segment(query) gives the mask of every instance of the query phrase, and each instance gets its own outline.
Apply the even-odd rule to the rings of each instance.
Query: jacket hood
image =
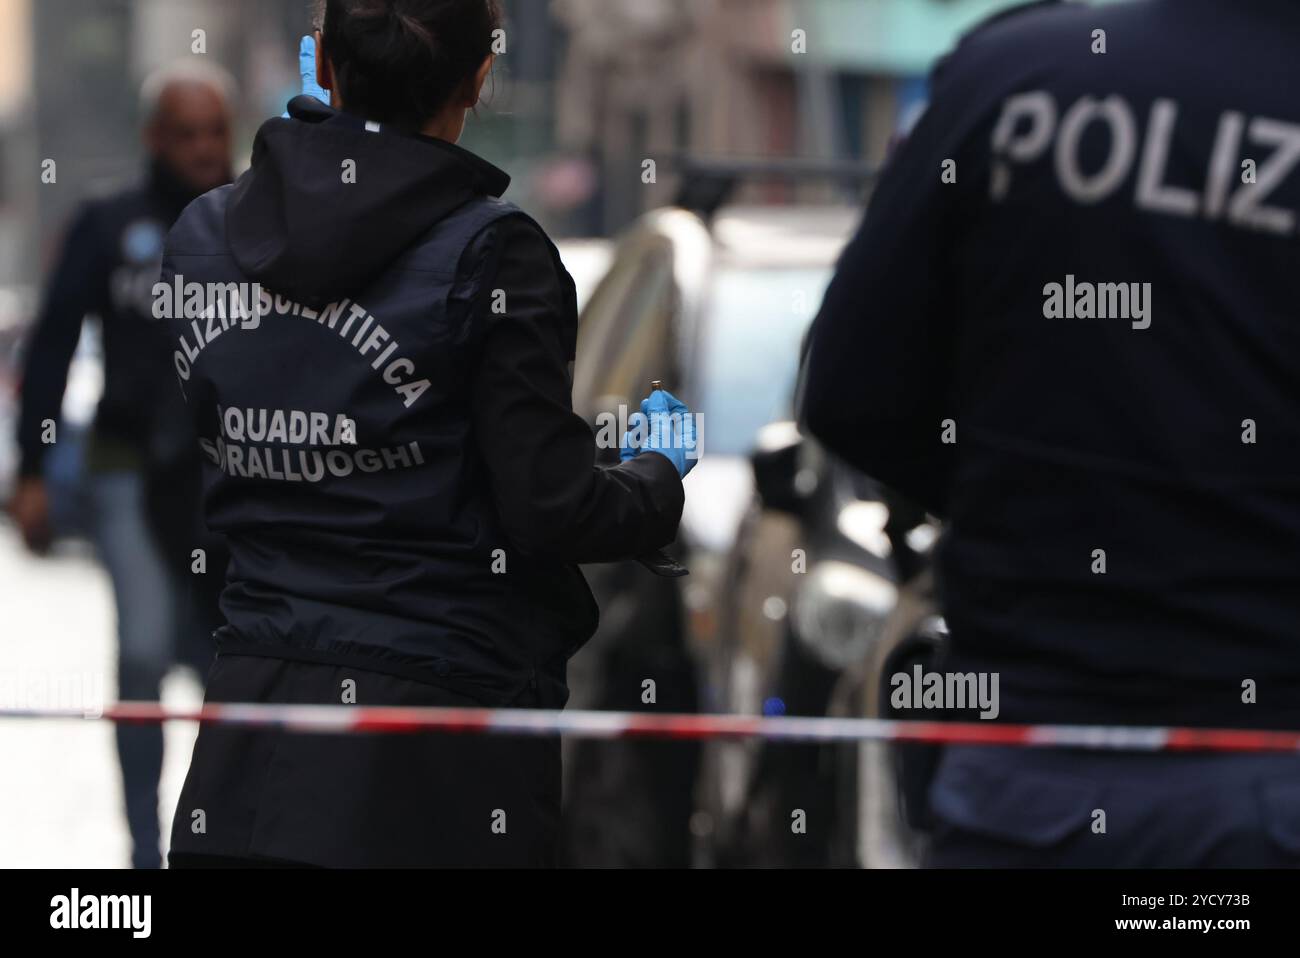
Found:
[[[236,181],[226,210],[226,231],[232,253],[242,272],[271,291],[315,308],[358,292],[447,214],[478,195],[500,196],[510,184],[508,174],[451,142],[381,130],[372,131],[361,119],[336,110],[307,95],[290,101],[288,118],[270,119],[257,132],[250,169]]]

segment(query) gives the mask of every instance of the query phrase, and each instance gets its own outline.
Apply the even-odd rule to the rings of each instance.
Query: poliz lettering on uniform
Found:
[[[1096,204],[1114,194],[1136,166],[1135,207],[1149,212],[1228,223],[1239,228],[1281,235],[1295,232],[1295,212],[1288,208],[1266,205],[1266,201],[1300,161],[1300,125],[1260,116],[1248,118],[1241,112],[1228,110],[1219,115],[1214,138],[1206,151],[1208,158],[1203,187],[1199,191],[1165,182],[1169,156],[1180,109],[1177,101],[1162,97],[1153,101],[1140,136],[1137,113],[1124,96],[1080,97],[1060,115],[1055,97],[1047,91],[1032,91],[1006,97],[993,132],[990,196],[996,203],[1005,200],[1011,187],[1013,164],[1028,164],[1042,158],[1051,146],[1053,171],[1063,192],[1079,204]],[[1110,138],[1106,158],[1099,169],[1084,171],[1079,153],[1083,137],[1094,125],[1106,128]],[[1249,144],[1251,159],[1263,154],[1254,183],[1240,182],[1242,143]]]
[[[240,284],[212,284],[221,294],[208,302],[201,314],[207,320],[191,319],[188,332],[181,334],[172,359],[182,383],[189,381],[193,365],[208,345],[230,328],[253,332],[261,327],[261,318],[271,314],[297,317],[315,322],[319,327],[328,328],[344,339],[363,357],[375,354],[369,364],[402,399],[408,409],[431,385],[427,378],[416,378],[413,360],[400,355],[400,345],[364,307],[348,299],[329,304],[318,311],[269,292],[255,283],[257,308],[250,310],[243,307],[255,298],[229,294],[227,287]],[[160,282],[155,288],[155,312],[183,303],[186,319],[191,316],[190,288],[201,284],[185,284],[178,273],[172,283]],[[237,325],[222,318],[228,311],[237,318],[245,314],[245,321]],[[226,310],[225,303],[232,303],[231,310]]]
[[[1044,303],[1043,314],[1045,318],[1097,318],[1102,319],[1113,318],[1132,319],[1132,329],[1148,329],[1151,324],[1151,283],[1076,283],[1074,274],[1067,274],[1064,284],[1052,282],[1043,286]]]

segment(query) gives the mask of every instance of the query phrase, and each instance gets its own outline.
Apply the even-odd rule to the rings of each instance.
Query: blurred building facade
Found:
[[[586,222],[597,230],[614,230],[645,209],[672,199],[676,177],[659,175],[655,184],[642,183],[642,161],[684,153],[749,157],[799,156],[880,162],[896,132],[920,111],[926,92],[925,76],[936,58],[953,45],[964,30],[1012,2],[1008,0],[553,0],[553,8],[568,37],[556,99],[557,147],[588,157],[597,169],[602,191]],[[769,186],[763,190],[767,201],[782,197]]]
[[[306,22],[307,0],[0,0],[0,284],[32,284],[44,270],[71,212],[85,198],[129,183],[142,173],[138,87],[150,71],[166,63],[191,56],[209,56],[232,71],[245,91],[236,113],[245,145],[258,116],[264,116],[296,80],[296,21]],[[45,160],[54,160],[54,181],[41,180]]]
[[[894,133],[925,97],[924,75],[933,61],[966,28],[1010,0],[503,0],[508,31],[487,98],[464,143],[514,174],[511,195],[562,234],[603,234],[619,229],[642,211],[673,197],[673,157],[686,152],[709,155],[837,157],[879,161]],[[312,0],[0,0],[0,285],[36,283],[72,210],[86,196],[125,184],[140,174],[138,85],[152,69],[178,58],[205,55],[227,67],[241,84],[238,160],[245,163],[254,131],[263,119],[280,111],[297,84],[296,40],[309,27]],[[41,183],[41,163],[56,161],[57,181]],[[644,160],[656,160],[656,183],[643,183]]]

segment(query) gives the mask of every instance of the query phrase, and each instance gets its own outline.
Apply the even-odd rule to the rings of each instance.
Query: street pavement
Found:
[[[129,842],[122,809],[121,786],[111,724],[103,721],[0,719],[0,868],[23,867],[123,868],[129,865]],[[53,557],[36,559],[24,550],[13,526],[0,519],[0,706],[17,696],[31,702],[41,694],[52,697],[57,689],[84,691],[89,705],[98,694],[108,703],[116,700],[114,612],[107,578],[85,547],[64,546]],[[165,840],[198,728],[190,723],[167,724],[161,802]],[[201,702],[198,680],[182,670],[173,670],[164,686],[163,701],[180,707]]]

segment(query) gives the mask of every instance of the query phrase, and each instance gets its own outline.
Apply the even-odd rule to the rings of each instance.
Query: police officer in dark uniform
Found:
[[[230,77],[215,67],[187,63],[158,70],[144,85],[145,142],[151,162],[143,185],[85,205],[74,220],[51,278],[25,361],[18,437],[21,453],[19,482],[9,508],[29,548],[43,552],[50,539],[49,509],[43,471],[47,451],[56,438],[69,367],[86,315],[100,318],[103,350],[103,389],[86,453],[92,534],[112,582],[118,618],[118,696],[124,700],[157,700],[162,676],[176,659],[205,673],[213,653],[208,635],[217,624],[217,589],[224,563],[220,541],[202,531],[198,509],[198,456],[182,402],[176,396],[166,328],[153,317],[152,290],[158,276],[166,231],[193,198],[230,180]],[[160,867],[158,793],[163,747],[161,728],[119,725],[116,730],[135,867]]]
[[[205,515],[212,528],[228,536],[232,557],[207,700],[329,704],[560,707],[566,701],[565,661],[594,631],[598,612],[576,563],[619,560],[657,549],[673,540],[683,505],[682,478],[690,465],[680,402],[658,390],[643,405],[654,427],[626,446],[618,467],[597,468],[595,437],[571,407],[569,374],[577,332],[574,286],[549,239],[531,218],[500,197],[510,181],[503,172],[455,144],[491,67],[497,6],[489,0],[329,0],[319,41],[319,78],[334,106],[303,95],[259,131],[249,173],[191,205],[170,234],[159,293],[170,306],[174,366],[205,452]],[[200,732],[173,826],[172,866],[307,864],[320,866],[547,865],[555,863],[560,779],[558,739],[451,735],[306,735],[206,725]],[[249,284],[180,310],[185,286]]]
[[[1297,212],[1300,195],[1300,11],[1283,0],[1157,0],[1097,7],[1045,5],[995,21],[967,37],[936,75],[929,109],[887,166],[860,233],[849,246],[814,327],[804,413],[810,430],[846,459],[947,519],[936,567],[952,644],[943,671],[1000,676],[1000,721],[1300,728],[1300,459],[1300,324],[1296,320]],[[946,749],[930,789],[934,865],[1294,865],[1300,862],[1300,760],[1288,755],[1184,755],[956,747]]]

